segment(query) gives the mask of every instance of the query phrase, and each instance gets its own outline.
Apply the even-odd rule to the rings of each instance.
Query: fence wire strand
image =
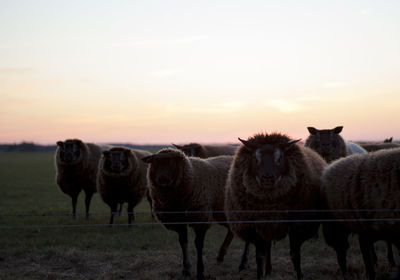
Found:
[[[373,213],[400,212],[400,209],[337,209],[333,210],[329,209],[289,209],[277,210],[271,209],[273,210],[230,210],[229,213],[242,214],[264,214],[273,213],[277,214],[281,213],[283,214],[298,213]],[[129,214],[133,213],[136,215],[167,214],[175,215],[178,214],[186,215],[189,214],[223,214],[228,212],[226,211],[217,211],[213,210],[207,211],[198,211],[187,210],[183,211],[146,211],[122,212],[121,214],[126,213]],[[60,213],[54,212],[56,213],[0,213],[0,217],[55,217],[72,216],[72,213]],[[106,216],[112,213],[116,215],[120,214],[119,212],[89,212],[89,216]]]
[[[219,221],[178,221],[164,222],[162,223],[157,221],[145,222],[139,222],[137,221],[131,224],[82,224],[67,224],[45,225],[0,225],[0,229],[40,229],[63,228],[77,228],[100,227],[122,227],[135,226],[168,225],[199,225],[206,224],[210,225],[217,224],[223,225],[228,224],[235,224],[239,223],[246,224],[259,224],[263,223],[267,224],[274,223],[317,223],[340,222],[399,222],[400,218],[357,218],[339,219],[333,218],[329,219],[323,218],[318,218],[314,219],[280,219],[276,220],[272,219],[251,220]],[[233,210],[228,212],[234,213],[257,214],[277,214],[282,213],[287,214],[294,213],[292,214],[329,213],[387,213],[400,212],[400,209],[348,209],[326,210],[313,210],[307,209],[305,210]],[[224,211],[159,211],[157,212],[143,211],[141,212],[132,212],[136,215],[167,214],[175,215],[202,214],[220,214],[227,213]],[[53,217],[72,216],[72,214],[62,213],[43,213],[39,214],[29,213],[12,213],[8,214],[0,214],[0,217]],[[111,212],[91,212],[88,216],[110,216]],[[113,212],[114,215],[119,215],[119,212]]]

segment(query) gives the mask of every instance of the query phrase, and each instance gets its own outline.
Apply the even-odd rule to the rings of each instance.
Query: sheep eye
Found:
[[[281,165],[282,163],[282,152],[279,150],[275,150],[274,155],[274,160],[277,165]]]

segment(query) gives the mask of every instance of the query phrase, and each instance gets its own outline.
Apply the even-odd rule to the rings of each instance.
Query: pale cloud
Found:
[[[188,37],[183,37],[167,39],[160,39],[142,40],[130,42],[123,42],[115,43],[111,44],[111,47],[130,48],[128,47],[138,48],[149,47],[168,46],[197,43],[195,42],[203,41],[208,39],[208,36],[186,36]]]
[[[327,83],[323,83],[321,86],[324,88],[335,88],[344,87],[346,84],[343,82],[325,82]]]
[[[272,107],[277,109],[284,113],[289,113],[297,111],[303,111],[307,109],[307,107],[300,104],[296,103],[295,102],[281,99],[272,99],[274,100],[270,100],[264,104],[267,106]]]
[[[361,11],[360,9],[360,14],[365,15],[369,14],[370,12],[370,11],[366,9],[362,9]]]

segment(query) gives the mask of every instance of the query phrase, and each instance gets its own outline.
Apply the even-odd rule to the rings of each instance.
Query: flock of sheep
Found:
[[[400,249],[400,223],[398,223],[400,205],[400,144],[388,143],[359,145],[345,140],[340,136],[343,126],[332,129],[319,130],[308,126],[310,134],[304,145],[284,134],[276,133],[255,135],[245,140],[239,139],[243,145],[237,146],[229,145],[219,146],[192,144],[163,149],[155,153],[123,147],[100,146],[73,139],[57,142],[58,147],[55,156],[56,182],[61,190],[72,198],[73,214],[75,218],[77,197],[81,191],[85,192],[86,217],[88,217],[91,197],[97,190],[111,210],[110,225],[116,213],[121,212],[122,203],[128,202],[128,224],[134,220],[134,208],[146,195],[156,219],[167,229],[177,232],[183,256],[183,275],[189,276],[191,269],[188,250],[188,225],[195,231],[195,243],[197,254],[197,279],[204,279],[203,248],[205,236],[212,223],[218,223],[227,229],[227,234],[219,250],[217,260],[221,263],[235,234],[244,241],[244,248],[239,270],[247,268],[249,247],[252,243],[256,249],[257,279],[262,279],[271,273],[271,243],[289,236],[290,254],[298,279],[302,279],[300,250],[303,242],[315,236],[321,224],[325,242],[336,251],[338,263],[346,280],[346,254],[349,247],[348,237],[352,232],[358,235],[362,254],[368,279],[375,279],[374,267],[377,261],[374,244],[378,240],[385,240],[388,245],[388,261],[394,265],[392,244]],[[400,266],[392,278],[400,280]]]

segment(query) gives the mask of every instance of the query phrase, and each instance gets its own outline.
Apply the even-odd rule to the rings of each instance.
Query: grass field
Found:
[[[127,214],[116,218],[116,225],[112,229],[106,225],[109,218],[109,209],[96,194],[93,198],[90,211],[94,213],[88,221],[84,217],[83,193],[78,199],[78,216],[75,221],[68,215],[71,211],[71,199],[60,192],[54,182],[54,174],[53,153],[32,153],[0,153],[0,279],[181,279],[181,253],[176,233],[165,230],[160,224],[148,225],[136,225],[129,228],[123,225],[127,222]],[[238,269],[243,243],[235,237],[223,264],[217,266],[216,259],[217,250],[225,235],[225,229],[214,225],[206,236],[204,255],[207,279],[256,279],[256,268],[253,246],[250,255],[250,268],[238,274]],[[306,242],[302,249],[302,266],[305,279],[342,279],[333,250],[325,245],[321,235],[318,239]],[[287,239],[274,244],[272,253],[273,263],[273,272],[269,279],[296,279],[289,256]],[[353,236],[348,258],[350,279],[365,279],[364,269],[358,247],[358,241]],[[378,263],[378,279],[383,279],[391,273],[385,255],[385,247],[383,243],[377,243]],[[194,237],[190,231],[190,241],[192,268],[192,275],[195,275],[195,253],[193,241]],[[136,223],[147,222],[155,222],[149,214],[137,215]],[[149,206],[145,199],[135,210],[141,212],[149,212]]]

